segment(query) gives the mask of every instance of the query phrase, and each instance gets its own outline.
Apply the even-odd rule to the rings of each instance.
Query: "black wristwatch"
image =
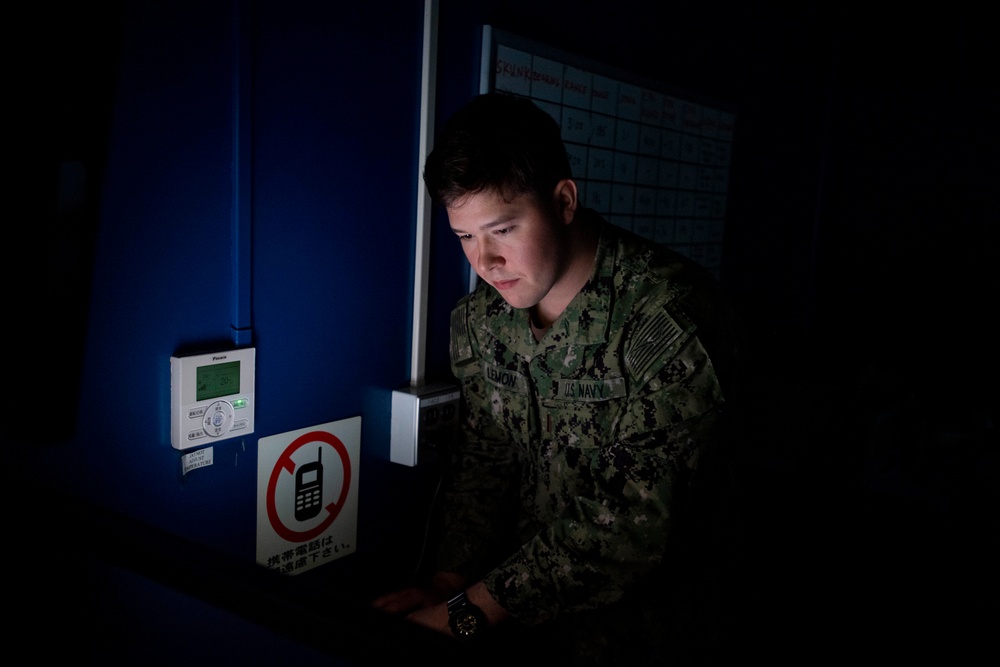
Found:
[[[449,624],[452,631],[460,640],[471,640],[482,634],[486,626],[486,619],[481,609],[469,601],[465,592],[463,591],[447,602],[449,618]]]

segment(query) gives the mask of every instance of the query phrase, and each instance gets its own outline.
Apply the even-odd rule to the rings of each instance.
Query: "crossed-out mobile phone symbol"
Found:
[[[351,478],[351,467],[349,454],[343,443],[329,432],[317,431],[304,434],[292,442],[279,457],[269,479],[266,498],[267,513],[271,526],[280,537],[291,542],[302,542],[315,538],[329,528],[342,510],[350,488]],[[307,521],[320,515],[325,510],[328,514],[319,524],[305,531],[301,531],[290,528],[283,523],[277,508],[276,493],[279,481],[284,473],[294,476],[294,517],[297,522]],[[343,481],[338,499],[325,505],[322,498],[324,469],[322,458],[323,443],[331,446],[339,456],[343,471]],[[309,445],[315,446],[315,457],[297,467],[291,456],[298,450]]]

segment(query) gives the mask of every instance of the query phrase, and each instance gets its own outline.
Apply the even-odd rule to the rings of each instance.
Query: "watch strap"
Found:
[[[449,615],[452,614],[463,606],[471,604],[468,599],[466,591],[463,590],[452,598],[447,603],[447,607]]]

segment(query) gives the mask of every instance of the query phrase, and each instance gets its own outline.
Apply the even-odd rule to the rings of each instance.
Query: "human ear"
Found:
[[[574,218],[578,203],[578,192],[576,183],[571,179],[564,179],[558,182],[554,191],[554,199],[556,204],[556,208],[561,220],[565,224],[569,224]]]

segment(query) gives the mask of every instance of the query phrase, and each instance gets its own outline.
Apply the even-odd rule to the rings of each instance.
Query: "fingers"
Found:
[[[372,603],[373,607],[391,614],[405,614],[432,605],[437,601],[424,589],[412,587],[390,593],[376,598]]]

